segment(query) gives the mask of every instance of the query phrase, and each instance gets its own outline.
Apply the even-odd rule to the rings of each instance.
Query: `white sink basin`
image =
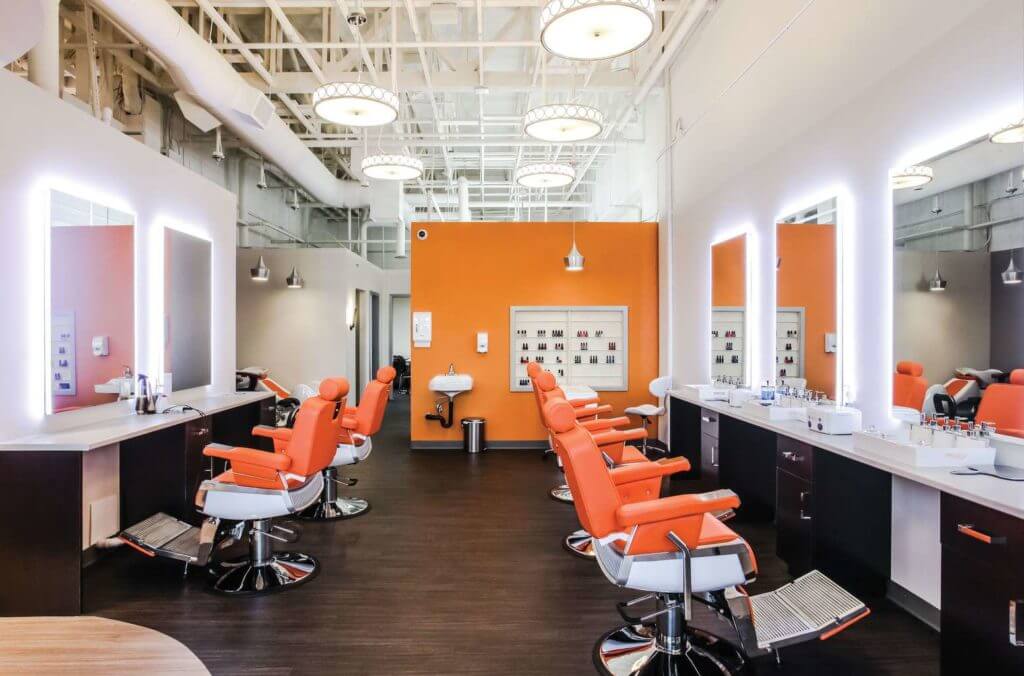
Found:
[[[771,421],[806,421],[807,411],[805,407],[776,405],[762,406],[759,399],[752,399],[744,402],[742,406],[743,411],[762,420]]]
[[[94,385],[94,389],[97,394],[120,394],[122,384],[126,381],[129,383],[129,389],[133,389],[133,379],[119,378],[114,378],[105,383]]]
[[[450,398],[454,398],[457,395],[472,389],[473,385],[473,379],[471,375],[465,374],[454,374],[450,375],[444,374],[432,377],[428,383],[428,387],[431,391],[444,394]]]

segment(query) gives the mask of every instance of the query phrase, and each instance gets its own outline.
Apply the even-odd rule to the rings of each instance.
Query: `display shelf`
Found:
[[[529,361],[536,360],[554,374],[559,385],[586,385],[598,391],[626,391],[628,387],[628,306],[532,306],[510,308],[510,389],[519,393],[532,390],[525,368]],[[539,345],[547,349],[538,349]]]
[[[776,337],[775,378],[804,378],[804,343],[805,327],[804,323],[805,311],[804,307],[779,307],[776,313]],[[793,361],[787,362],[787,358]]]
[[[726,377],[742,378],[746,374],[745,355],[745,310],[741,307],[713,307],[712,314],[711,366],[713,378]]]

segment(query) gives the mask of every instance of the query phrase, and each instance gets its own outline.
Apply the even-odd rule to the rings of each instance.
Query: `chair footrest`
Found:
[[[870,610],[859,600],[822,573],[815,570],[774,591],[745,598],[737,596],[729,600],[733,611],[740,610],[736,617],[741,640],[748,655],[752,657],[779,648],[816,639],[825,640],[870,614]],[[741,622],[745,614],[748,622]]]
[[[128,545],[149,556],[158,556],[188,563],[197,563],[199,559],[200,541],[200,528],[194,526],[163,513],[158,513],[122,531],[118,536]]]

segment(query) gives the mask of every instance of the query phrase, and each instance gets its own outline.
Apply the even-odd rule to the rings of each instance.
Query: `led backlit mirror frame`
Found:
[[[776,289],[772,347],[773,382],[823,392],[832,401],[844,402],[843,305],[843,222],[838,195],[809,202],[806,207],[791,210],[775,220],[775,255]],[[784,243],[781,238],[788,236],[789,241]],[[783,274],[790,275],[784,283]]]
[[[214,266],[213,243],[209,237],[193,228],[165,222],[162,233],[163,257],[163,295],[161,368],[165,389],[175,392],[212,385],[213,369],[213,272]],[[167,373],[170,373],[170,388],[167,388]]]
[[[122,390],[114,380],[121,377],[125,366],[131,366],[134,381],[141,351],[140,336],[141,317],[138,305],[139,237],[137,215],[114,200],[63,185],[49,187],[43,192],[44,306],[43,328],[44,388],[44,411],[48,415],[115,403],[121,395],[127,395],[131,389]],[[88,321],[79,304],[83,299],[61,301],[54,298],[56,287],[54,274],[74,265],[84,286],[75,285],[76,294],[90,289],[85,281],[101,284],[108,293],[101,303],[105,311],[89,313]],[[91,229],[127,227],[127,234],[108,231],[117,241],[104,242],[90,255],[85,237]],[[63,240],[73,227],[80,241],[66,243],[75,253],[54,261],[55,230]],[[124,272],[110,257],[119,253],[124,257],[130,249],[130,270]],[[123,318],[129,316],[130,336],[126,335]],[[94,348],[94,338],[101,342]],[[99,315],[99,324],[92,320]]]
[[[750,283],[751,239],[746,231],[724,237],[713,242],[710,248],[710,378],[712,382],[724,380],[737,384],[751,385],[752,369],[752,323],[750,319],[752,303]]]

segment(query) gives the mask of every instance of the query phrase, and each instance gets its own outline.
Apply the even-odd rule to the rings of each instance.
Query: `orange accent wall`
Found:
[[[746,265],[745,260],[746,250],[746,235],[741,235],[734,238],[712,245],[712,307],[744,307],[746,303],[745,295],[746,287]]]
[[[777,230],[777,255],[781,262],[778,272],[777,287],[777,306],[782,307],[805,307],[804,344],[805,374],[809,388],[835,395],[836,354],[824,352],[824,334],[836,332],[836,226],[823,224],[779,224]]]
[[[418,442],[461,441],[460,417],[485,416],[487,439],[503,441],[543,440],[546,436],[531,392],[510,392],[510,307],[529,305],[624,305],[629,307],[629,392],[600,392],[603,401],[612,405],[617,413],[627,406],[655,401],[648,391],[649,382],[658,376],[658,258],[657,225],[652,223],[578,223],[576,239],[585,260],[584,272],[566,272],[563,260],[571,245],[571,224],[522,222],[413,223],[412,231],[427,230],[426,241],[413,236],[411,259],[411,312],[432,312],[432,347],[412,349],[411,439]],[[455,424],[445,431],[438,422],[424,420],[437,397],[426,388],[429,377],[447,371],[449,363],[474,377],[474,390],[456,397]],[[489,353],[476,353],[476,332],[489,332]]]
[[[96,393],[93,386],[123,374],[123,365],[134,365],[134,227],[130,225],[113,226],[64,226],[51,228],[51,312],[75,312],[76,396],[54,396],[54,411],[116,401],[116,395]],[[109,355],[104,357],[92,356],[92,337],[102,335],[109,336]]]

